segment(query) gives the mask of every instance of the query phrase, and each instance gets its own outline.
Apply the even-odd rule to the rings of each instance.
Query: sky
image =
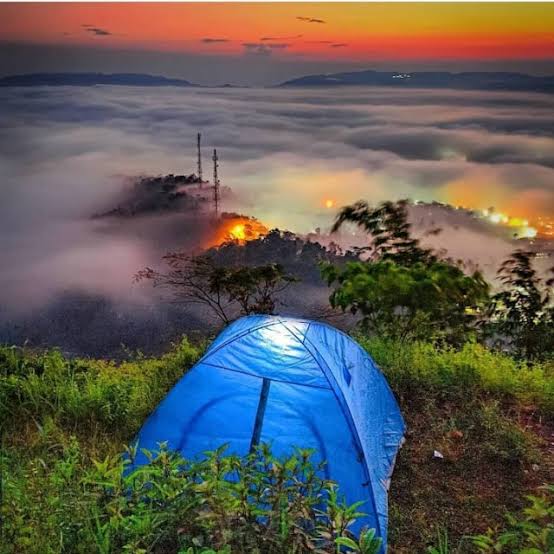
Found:
[[[305,74],[367,68],[398,70],[434,69],[465,70],[516,70],[539,74],[554,73],[554,4],[548,3],[434,3],[430,4],[410,3],[113,3],[104,4],[83,3],[2,3],[0,7],[0,75],[38,71],[63,71],[144,72],[184,78],[203,84],[220,84],[228,82],[251,85],[268,85]]]

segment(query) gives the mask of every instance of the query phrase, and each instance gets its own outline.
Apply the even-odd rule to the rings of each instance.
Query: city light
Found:
[[[493,207],[488,209],[484,209],[478,212],[482,218],[495,225],[500,225],[510,227],[514,229],[513,237],[531,239],[543,237],[548,238],[554,236],[554,221],[549,218],[538,217],[534,225],[530,225],[529,220],[521,217],[511,216],[501,212],[496,212]]]

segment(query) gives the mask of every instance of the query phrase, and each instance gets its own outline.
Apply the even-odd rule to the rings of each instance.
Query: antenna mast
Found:
[[[197,135],[197,169],[200,186],[202,186],[202,171],[201,150],[201,135],[199,132]]]
[[[213,182],[214,196],[214,200],[215,214],[217,219],[219,213],[220,191],[220,184],[218,176],[218,158],[216,148],[213,152],[214,171]]]

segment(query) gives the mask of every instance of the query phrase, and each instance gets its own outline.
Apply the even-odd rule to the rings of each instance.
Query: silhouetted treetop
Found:
[[[408,200],[401,200],[396,202],[388,201],[381,203],[375,208],[371,207],[366,201],[360,200],[351,205],[343,207],[337,216],[331,231],[335,232],[345,223],[352,223],[366,231],[372,238],[371,245],[368,249],[372,259],[391,260],[402,265],[408,265],[418,262],[431,263],[437,259],[432,250],[421,247],[419,240],[411,235],[411,226],[408,222],[407,206]]]

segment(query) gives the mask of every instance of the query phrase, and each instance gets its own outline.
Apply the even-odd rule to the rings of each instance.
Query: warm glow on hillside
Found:
[[[238,224],[231,228],[229,232],[229,236],[234,240],[236,240],[241,241],[246,239],[245,225],[241,223],[242,224]]]
[[[263,236],[269,232],[268,228],[255,218],[251,218],[244,216],[229,214],[223,214],[221,218],[217,221],[217,227],[215,232],[206,245],[206,247],[217,246],[229,242],[235,242],[239,244],[243,244],[250,240],[254,240]]]

